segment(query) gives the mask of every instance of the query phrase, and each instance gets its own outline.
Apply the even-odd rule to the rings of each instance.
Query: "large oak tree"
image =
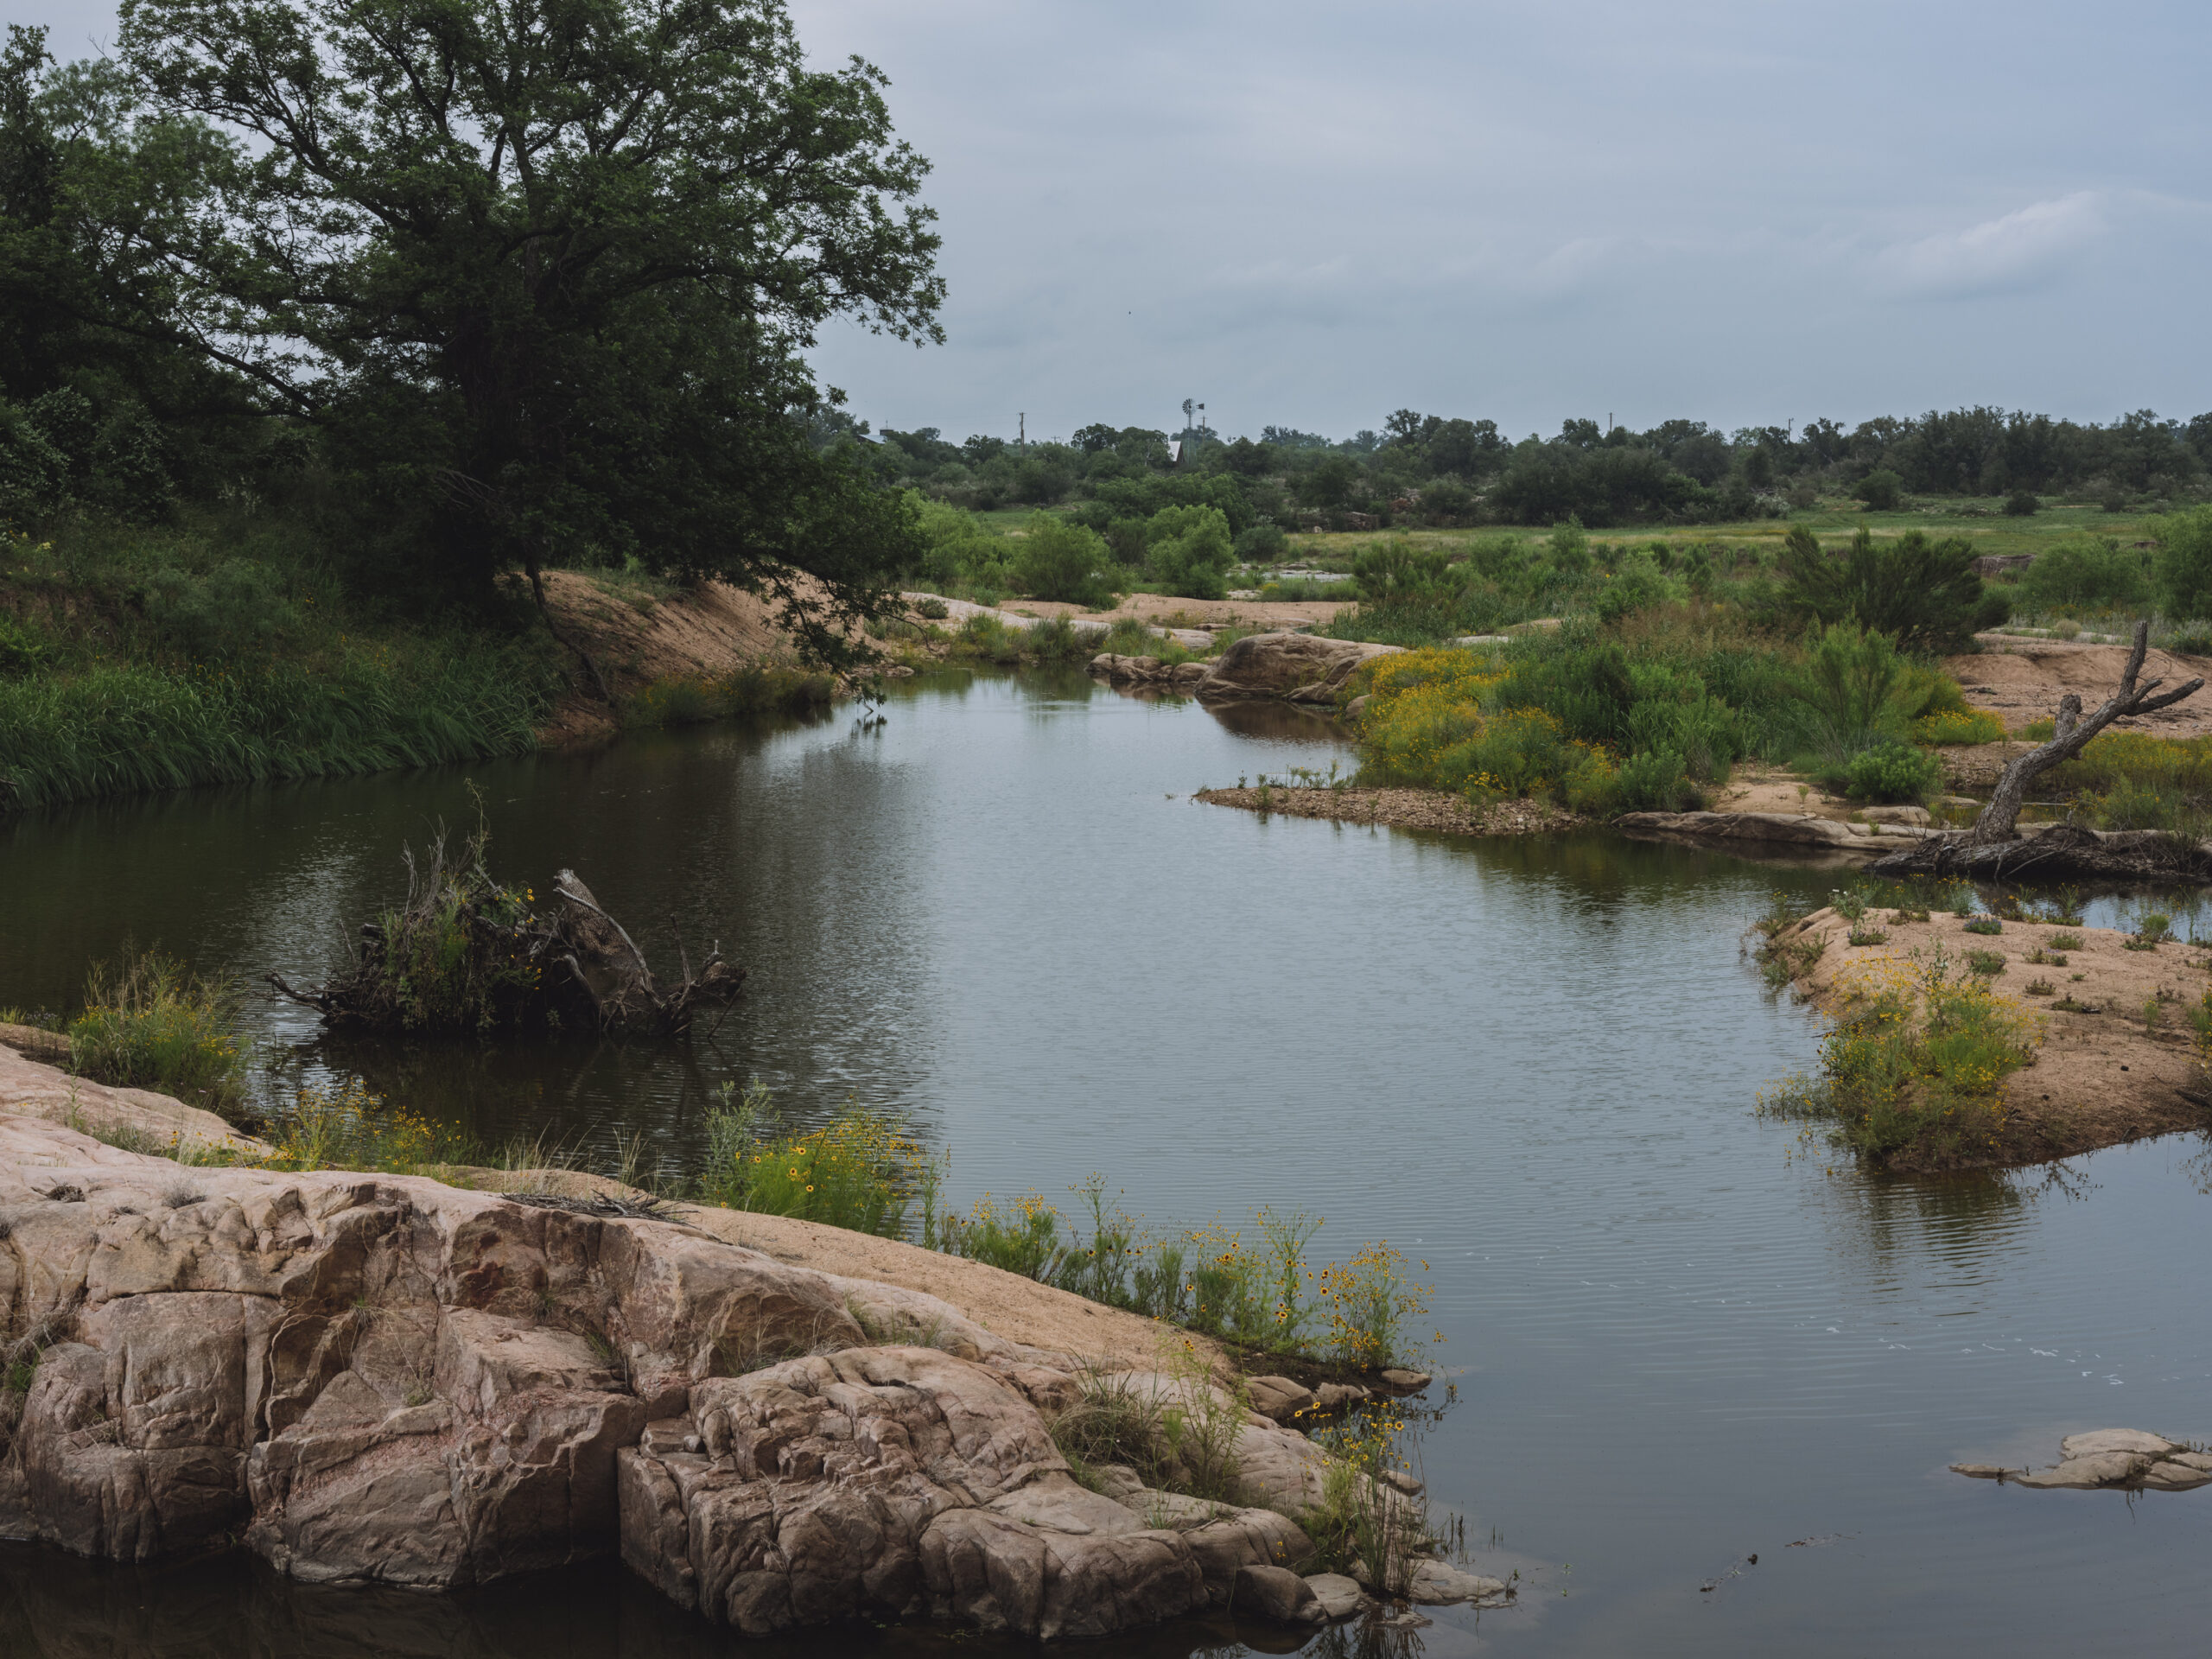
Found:
[[[837,396],[817,389],[803,355],[832,318],[918,342],[941,338],[933,214],[914,200],[928,164],[893,135],[880,72],[862,61],[810,68],[779,0],[124,0],[118,54],[145,120],[202,124],[221,139],[189,223],[161,222],[141,252],[168,268],[175,329],[283,410],[321,426],[334,453],[406,527],[386,544],[435,553],[393,568],[482,582],[505,569],[632,557],[675,575],[718,575],[772,595],[817,654],[839,656],[849,625],[880,604],[881,579],[908,554],[912,529],[896,498],[808,440],[806,418]]]

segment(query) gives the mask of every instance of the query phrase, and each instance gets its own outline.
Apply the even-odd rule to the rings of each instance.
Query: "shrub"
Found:
[[[1217,600],[1226,596],[1225,575],[1235,557],[1228,519],[1218,508],[1210,505],[1167,506],[1154,515],[1146,526],[1147,568],[1166,592],[1177,596]]]
[[[1096,531],[1046,512],[1033,513],[1011,564],[1009,576],[1022,591],[1038,599],[1080,604],[1090,608],[1104,608],[1112,602],[1112,559],[1105,542]]]
[[[1975,950],[1967,953],[1967,963],[1971,972],[1984,976],[1993,976],[2005,972],[2007,959],[1999,952],[1984,950]]]
[[[2039,552],[2019,580],[2018,591],[2023,604],[2031,609],[2047,612],[2073,609],[2105,610],[2138,606],[2150,595],[2149,572],[2142,553],[2120,547],[2114,538],[2078,537],[2063,539]]]
[[[2212,616],[2212,505],[2146,519],[2141,527],[2155,545],[2152,572],[2162,605],[2170,617],[2178,619]]]
[[[2005,727],[1996,715],[1982,710],[1946,710],[1915,720],[1910,731],[1914,742],[1929,747],[1980,744],[2000,741],[2005,737]]]
[[[1394,537],[1386,542],[1364,545],[1355,553],[1352,566],[1353,588],[1363,603],[1383,605],[1433,600],[1450,588],[1448,556],[1438,550],[1417,550],[1402,537]]]
[[[1680,596],[1678,588],[1662,572],[1649,553],[1638,549],[1621,559],[1599,591],[1594,607],[1602,621],[1617,623],[1622,617]]]
[[[1838,985],[1847,1001],[1823,1042],[1818,1077],[1789,1078],[1762,1098],[1763,1111],[1827,1121],[1837,1141],[1876,1160],[1926,1167],[1984,1158],[1999,1144],[2005,1128],[2004,1078],[2032,1062],[2040,1029],[2012,1004],[1995,995],[1986,977],[1971,971],[1955,976],[1940,954],[1927,963],[1882,959],[1847,969]]]
[[[1233,543],[1236,557],[1249,563],[1269,563],[1280,560],[1287,555],[1289,543],[1285,531],[1275,523],[1269,521],[1251,525],[1238,535]]]
[[[2005,502],[2003,512],[2007,516],[2018,517],[2032,516],[2040,510],[2040,500],[2031,490],[2018,490],[2012,493]]]
[[[1888,740],[1876,744],[1853,756],[1844,767],[1852,798],[1877,802],[1922,802],[1936,792],[1942,782],[1942,765],[1934,756],[1907,744]]]
[[[276,1149],[265,1166],[290,1170],[353,1169],[408,1173],[425,1165],[461,1160],[473,1150],[450,1130],[397,1106],[369,1090],[362,1078],[353,1077],[333,1086],[310,1085],[299,1090],[291,1103],[277,1109],[266,1136]]]
[[[1806,526],[1796,525],[1787,533],[1781,556],[1784,581],[1783,601],[1789,609],[1829,626],[1847,620],[1889,636],[1901,652],[1930,652],[1955,648],[1978,630],[1994,626],[2009,614],[2009,603],[2002,594],[1987,592],[1974,569],[1976,552],[1963,537],[1932,541],[1919,529],[1878,543],[1864,525],[1857,531],[1843,560],[1834,559]]]
[[[1962,931],[1978,935],[1992,936],[2002,934],[2002,922],[1998,917],[1984,915],[1973,917],[1964,923]]]
[[[918,1199],[923,1204],[922,1230],[931,1233],[940,1163],[889,1116],[853,1107],[812,1131],[778,1135],[778,1118],[765,1088],[756,1084],[740,1096],[726,1084],[707,1114],[709,1157],[702,1187],[710,1200],[734,1209],[808,1220],[881,1236],[906,1237],[911,1210]]]
[[[1687,775],[1683,756],[1672,749],[1654,749],[1628,757],[1620,763],[1614,785],[1616,804],[1624,811],[1643,810],[1681,811],[1700,810],[1707,804],[1702,792]]]
[[[247,1048],[238,1032],[240,994],[234,985],[203,978],[159,950],[147,950],[116,966],[99,963],[87,974],[85,1009],[67,1027],[73,1070],[102,1084],[164,1092],[238,1122],[245,1116]]]
[[[1878,512],[1891,512],[1897,509],[1903,495],[1903,481],[1897,474],[1886,469],[1878,469],[1871,472],[1859,480],[1855,492],[1860,500],[1871,510]]]

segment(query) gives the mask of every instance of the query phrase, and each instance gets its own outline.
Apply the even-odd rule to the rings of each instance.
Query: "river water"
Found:
[[[306,785],[205,791],[30,818],[1,830],[0,1005],[67,1007],[90,959],[155,940],[212,969],[314,979],[361,918],[404,889],[400,845],[486,813],[496,872],[543,887],[570,864],[656,955],[716,939],[752,976],[723,1028],[681,1047],[568,1039],[391,1046],[321,1042],[300,1009],[257,1003],[271,1091],[340,1071],[492,1139],[541,1134],[603,1164],[632,1131],[671,1173],[696,1159],[700,1104],[721,1081],[760,1076],[800,1122],[853,1102],[899,1110],[952,1156],[952,1197],[1065,1190],[1096,1170],[1154,1224],[1241,1222],[1260,1204],[1323,1214],[1323,1252],[1383,1237],[1429,1262],[1451,1399],[1422,1448],[1433,1498],[1463,1513],[1474,1567],[1521,1577],[1518,1605],[1387,1638],[1304,1637],[1306,1651],[1419,1656],[2201,1652],[2212,1626],[2212,1488],[2191,1494],[2033,1493],[1948,1475],[1948,1461],[2049,1462],[2062,1433],[2112,1425],[2212,1438],[2212,1335],[2202,1283],[2212,1218],[2203,1138],[2171,1136],[2017,1176],[1910,1180],[1865,1174],[1751,1109],[1763,1084],[1812,1062],[1817,1022],[1764,994],[1739,936],[1776,887],[1826,887],[1835,878],[1603,837],[1490,843],[1253,815],[1192,803],[1194,788],[1351,759],[1325,724],[1281,709],[1216,713],[1036,676],[909,682],[873,731],[842,713],[817,724],[700,729],[569,755]],[[243,1559],[131,1572],[0,1550],[0,1653],[683,1656],[732,1649],[735,1638],[669,1610],[614,1566],[441,1599],[287,1586]],[[1115,1657],[1294,1650],[1298,1641],[1217,1623],[1085,1646]],[[994,1645],[925,1632],[858,1630],[761,1646],[774,1653],[949,1654]]]

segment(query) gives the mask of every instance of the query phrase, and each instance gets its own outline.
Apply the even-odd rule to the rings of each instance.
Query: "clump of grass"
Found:
[[[2045,947],[2053,951],[2065,952],[2081,950],[2084,947],[2084,939],[2081,934],[2069,931],[2055,931],[2046,938]]]
[[[2137,951],[2151,951],[2175,939],[2171,917],[2164,913],[2152,912],[2140,916],[2135,934],[2122,942],[2124,949]]]
[[[1853,927],[1847,938],[1847,944],[1853,947],[1866,947],[1880,945],[1887,942],[1889,936],[1886,931],[1877,927],[1862,925]]]
[[[99,1083],[164,1092],[238,1122],[245,1121],[249,1046],[239,1032],[240,995],[235,984],[200,976],[177,959],[150,949],[128,957],[118,964],[97,963],[87,975],[84,1011],[67,1027],[73,1070]]]
[[[1984,710],[1948,709],[1925,715],[1913,722],[1911,734],[1914,742],[1925,746],[1975,745],[2002,741],[2006,733],[1999,718]]]
[[[1414,1560],[1434,1551],[1439,1541],[1430,1524],[1426,1503],[1395,1490],[1382,1477],[1404,1466],[1415,1437],[1402,1405],[1393,1400],[1368,1403],[1321,1430],[1313,1437],[1327,1455],[1321,1499],[1298,1519],[1318,1548],[1319,1570],[1351,1573],[1385,1593],[1403,1593]]]
[[[2015,1006],[1994,995],[1986,976],[1974,972],[1955,975],[1940,951],[1930,960],[1881,959],[1859,964],[1839,984],[1847,1001],[1822,1045],[1819,1075],[1789,1078],[1762,1098],[1762,1111],[1827,1122],[1839,1142],[1877,1161],[1928,1167],[1971,1160],[1997,1147],[2005,1131],[2004,1079],[2032,1061],[2041,1032]]]
[[[1147,1487],[1228,1505],[1242,1505],[1245,1497],[1236,1446],[1249,1406],[1239,1387],[1224,1388],[1211,1376],[1203,1358],[1187,1338],[1169,1349],[1162,1373],[1136,1374],[1089,1368],[1079,1375],[1077,1401],[1059,1412],[1050,1427],[1053,1440],[1079,1479],[1090,1479],[1100,1466],[1116,1464],[1132,1469]]]
[[[1864,889],[1855,887],[1830,893],[1831,906],[1838,916],[1847,921],[1856,923],[1865,916],[1868,908],[1868,898]]]
[[[2056,987],[2052,982],[2045,978],[2038,977],[2029,982],[2024,988],[2027,995],[2049,996],[2055,993]]]
[[[755,663],[725,675],[671,676],[656,681],[622,700],[617,712],[620,723],[630,728],[673,727],[764,713],[800,713],[828,704],[835,695],[836,680],[827,673],[781,664]]]
[[[931,1220],[940,1162],[890,1116],[853,1107],[814,1130],[779,1133],[779,1122],[765,1087],[756,1084],[741,1096],[727,1085],[708,1113],[709,1165],[702,1184],[709,1200],[733,1208],[811,1221],[880,1236],[906,1237],[914,1202],[924,1198]]]
[[[1801,935],[1794,939],[1783,938],[1811,912],[1810,900],[1803,894],[1776,890],[1770,896],[1767,909],[1747,928],[1745,938],[1758,937],[1752,952],[1769,991],[1777,993],[1809,974],[1826,948],[1826,935]]]
[[[1971,971],[1978,975],[1993,977],[2005,971],[2006,959],[2001,953],[1975,950],[1967,954],[1967,963]]]
[[[275,1149],[264,1166],[291,1171],[349,1169],[406,1173],[425,1166],[474,1162],[475,1144],[449,1128],[410,1112],[370,1090],[363,1078],[352,1077],[333,1084],[309,1084],[298,1090],[290,1103],[277,1109],[265,1135]]]
[[[2024,960],[2031,964],[2037,965],[2068,966],[2071,958],[2065,952],[2054,952],[2038,946],[2027,953]]]
[[[1975,935],[1992,936],[2001,934],[2004,925],[1997,917],[1989,915],[1974,916],[1965,922],[1963,931]]]
[[[2164,1023],[2164,1010],[2160,998],[2155,995],[2145,999],[2141,1010],[2143,1020],[2147,1031],[2156,1033]]]

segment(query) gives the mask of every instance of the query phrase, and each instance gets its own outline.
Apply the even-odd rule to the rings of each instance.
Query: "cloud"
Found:
[[[2107,231],[2106,216],[2099,193],[2085,190],[2030,206],[1966,228],[1888,247],[1875,257],[1878,288],[1899,298],[1970,298],[2027,290],[2046,283],[2063,270],[2074,255],[2093,245]]]

